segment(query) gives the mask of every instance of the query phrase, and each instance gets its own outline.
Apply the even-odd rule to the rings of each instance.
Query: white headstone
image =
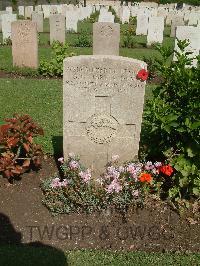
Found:
[[[164,22],[164,18],[162,17],[150,17],[149,19],[148,30],[147,41],[147,45],[152,45],[154,43],[160,43],[160,45],[163,41]]]
[[[10,38],[11,40],[11,23],[17,20],[17,18],[16,14],[6,14],[2,15],[2,27],[3,39],[3,43],[6,39]]]
[[[200,51],[200,29],[199,27],[189,26],[178,26],[176,30],[176,38],[177,38],[175,42],[175,50],[179,51],[179,49],[177,45],[177,39],[182,40],[188,40],[190,44],[186,49],[187,52],[192,52],[192,54],[188,56],[191,58],[192,57],[198,56]],[[193,60],[193,65],[196,66],[197,64],[197,60]],[[174,54],[174,60],[176,60],[176,56]]]
[[[18,6],[18,12],[19,16],[23,16],[24,18],[25,14],[25,7],[23,6]]]
[[[145,83],[137,79],[137,73],[142,69],[146,69],[146,63],[134,59],[117,56],[94,55],[92,56],[77,56],[64,59],[63,82],[63,143],[64,157],[67,158],[68,154],[72,152],[80,156],[82,162],[91,169],[96,178],[100,172],[101,173],[113,154],[119,154],[122,161],[132,160],[137,158],[138,154],[145,89]]]
[[[145,15],[138,15],[137,18],[137,24],[136,31],[136,35],[147,35],[148,25],[149,17]]]

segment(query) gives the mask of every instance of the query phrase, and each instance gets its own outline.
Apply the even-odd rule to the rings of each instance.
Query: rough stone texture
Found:
[[[134,159],[138,154],[142,117],[145,89],[145,83],[136,78],[137,74],[140,69],[146,68],[146,63],[138,60],[117,56],[109,56],[95,55],[91,56],[78,56],[64,59],[63,94],[63,146],[65,159],[70,152],[80,155],[82,162],[88,167],[92,169],[94,176],[98,176],[103,171],[104,167],[111,158],[112,154],[119,154],[121,161]]]
[[[50,42],[52,45],[53,41],[58,41],[62,43],[65,43],[65,17],[59,14],[58,15],[54,15],[50,16]]]
[[[149,17],[146,15],[138,15],[137,18],[137,24],[136,31],[136,35],[147,35],[148,25]]]
[[[151,17],[149,18],[148,31],[147,40],[147,44],[150,45],[154,43],[162,43],[163,41],[164,22],[164,18],[162,17]]]
[[[183,16],[176,16],[172,19],[171,30],[170,37],[175,37],[176,35],[176,27],[179,26],[183,26],[185,25],[184,22]]]
[[[6,39],[11,38],[12,38],[11,35],[11,23],[17,20],[16,14],[6,14],[2,15],[2,27],[3,39],[3,43]]]
[[[176,33],[175,47],[175,50],[179,51],[179,49],[177,45],[177,39],[182,40],[188,40],[190,44],[189,45],[186,49],[186,51],[191,52],[193,53],[187,57],[194,57],[199,55],[200,51],[200,27],[188,26],[177,26]],[[197,64],[197,59],[193,60],[193,65],[196,66]],[[174,54],[174,60],[176,60],[176,56]]]
[[[41,12],[32,12],[32,21],[36,22],[37,26],[37,31],[39,32],[43,32],[43,13]]]
[[[12,47],[13,65],[15,66],[24,67],[37,68],[38,66],[38,45],[37,30],[37,26],[35,22],[22,20],[21,21],[17,21],[12,23]]]
[[[102,55],[119,55],[119,51],[120,33],[120,25],[117,23],[113,23],[99,22],[93,24],[93,54]]]

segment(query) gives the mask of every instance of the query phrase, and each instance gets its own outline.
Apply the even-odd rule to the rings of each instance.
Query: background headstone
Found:
[[[137,24],[136,31],[136,35],[147,35],[148,25],[149,17],[146,15],[138,15],[137,18]]]
[[[58,41],[62,43],[65,43],[65,17],[59,14],[55,15],[51,15],[49,20],[50,22],[50,42],[52,45],[53,41]]]
[[[36,11],[32,12],[32,21],[36,22],[37,26],[37,31],[39,32],[43,32],[43,13],[41,12],[34,12]]]
[[[164,22],[164,18],[162,17],[150,17],[149,19],[148,30],[147,41],[147,45],[150,45],[154,43],[162,43],[163,41]]]
[[[189,45],[186,49],[185,51],[190,52],[192,52],[192,54],[188,56],[189,58],[194,57],[199,55],[200,51],[200,29],[199,27],[189,26],[177,26],[176,33],[175,47],[175,50],[179,51],[179,49],[177,45],[177,39],[182,40],[188,40],[190,44]],[[193,61],[193,66],[195,66],[197,65],[197,61],[195,58]],[[174,54],[174,60],[176,60],[176,56]]]
[[[146,68],[146,63],[134,59],[116,56],[109,56],[95,55],[91,56],[77,56],[64,59],[63,84],[63,140],[64,158],[71,152],[80,155],[81,160],[86,166],[91,168],[95,176],[102,172],[105,166],[113,154],[119,154],[121,160],[125,161],[133,159],[138,155],[142,117],[145,89],[145,83],[136,78],[139,70]]]
[[[2,15],[2,27],[3,39],[3,43],[6,39],[11,38],[9,39],[13,38],[11,36],[11,23],[17,20],[17,18],[16,14],[6,14]]]
[[[38,45],[37,30],[37,26],[35,22],[22,20],[21,21],[17,21],[12,23],[12,48],[13,64],[14,66],[23,67],[37,68],[38,66]]]
[[[33,6],[26,6],[25,9],[25,19],[31,19],[31,17],[33,10]]]
[[[24,18],[25,14],[25,7],[23,6],[18,6],[18,12],[19,16],[23,16]]]
[[[93,54],[100,55],[119,55],[119,51],[120,33],[120,25],[117,23],[111,23],[101,22],[103,23],[98,22],[97,23],[93,23]]]
[[[183,17],[184,16],[175,16],[172,20],[171,26],[171,30],[170,37],[175,37],[176,35],[176,27],[179,26],[184,26],[184,22],[185,24]]]

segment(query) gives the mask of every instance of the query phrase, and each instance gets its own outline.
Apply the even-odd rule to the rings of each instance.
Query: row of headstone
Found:
[[[12,44],[13,66],[23,67],[38,68],[38,40],[37,35],[38,27],[36,22],[28,20],[18,20],[11,23]],[[112,55],[119,55],[120,29],[120,25],[113,23],[93,23],[93,54],[98,55],[105,55],[103,54]],[[57,40],[63,43],[65,42],[65,17],[61,15],[51,15],[50,18],[50,42]],[[102,47],[102,43],[104,44]]]

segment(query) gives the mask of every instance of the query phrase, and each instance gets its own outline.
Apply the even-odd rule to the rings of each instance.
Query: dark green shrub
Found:
[[[92,40],[90,35],[88,35],[84,30],[82,33],[78,35],[78,36],[75,40],[73,44],[74,47],[91,47],[92,45]]]
[[[67,57],[75,55],[73,54],[75,53],[70,53],[68,47],[69,49],[68,44],[63,44],[57,41],[55,43],[54,41],[52,45],[53,55],[51,60],[42,60],[39,67],[39,73],[45,76],[62,76],[63,74],[63,60]]]
[[[173,54],[169,49],[162,47],[158,47],[162,57],[162,60],[156,60],[155,68],[163,80],[162,84],[153,90],[153,99],[148,101],[146,110],[144,116],[145,120],[144,125],[145,146],[148,159],[155,158],[167,159],[176,171],[172,179],[166,179],[164,183],[166,196],[174,199],[178,201],[184,198],[186,199],[200,196],[200,111],[200,67],[192,67],[192,58],[189,59],[190,52],[185,52],[185,49],[188,45],[187,41],[178,41],[178,46],[181,52],[176,52],[177,61],[169,63],[168,59]]]

